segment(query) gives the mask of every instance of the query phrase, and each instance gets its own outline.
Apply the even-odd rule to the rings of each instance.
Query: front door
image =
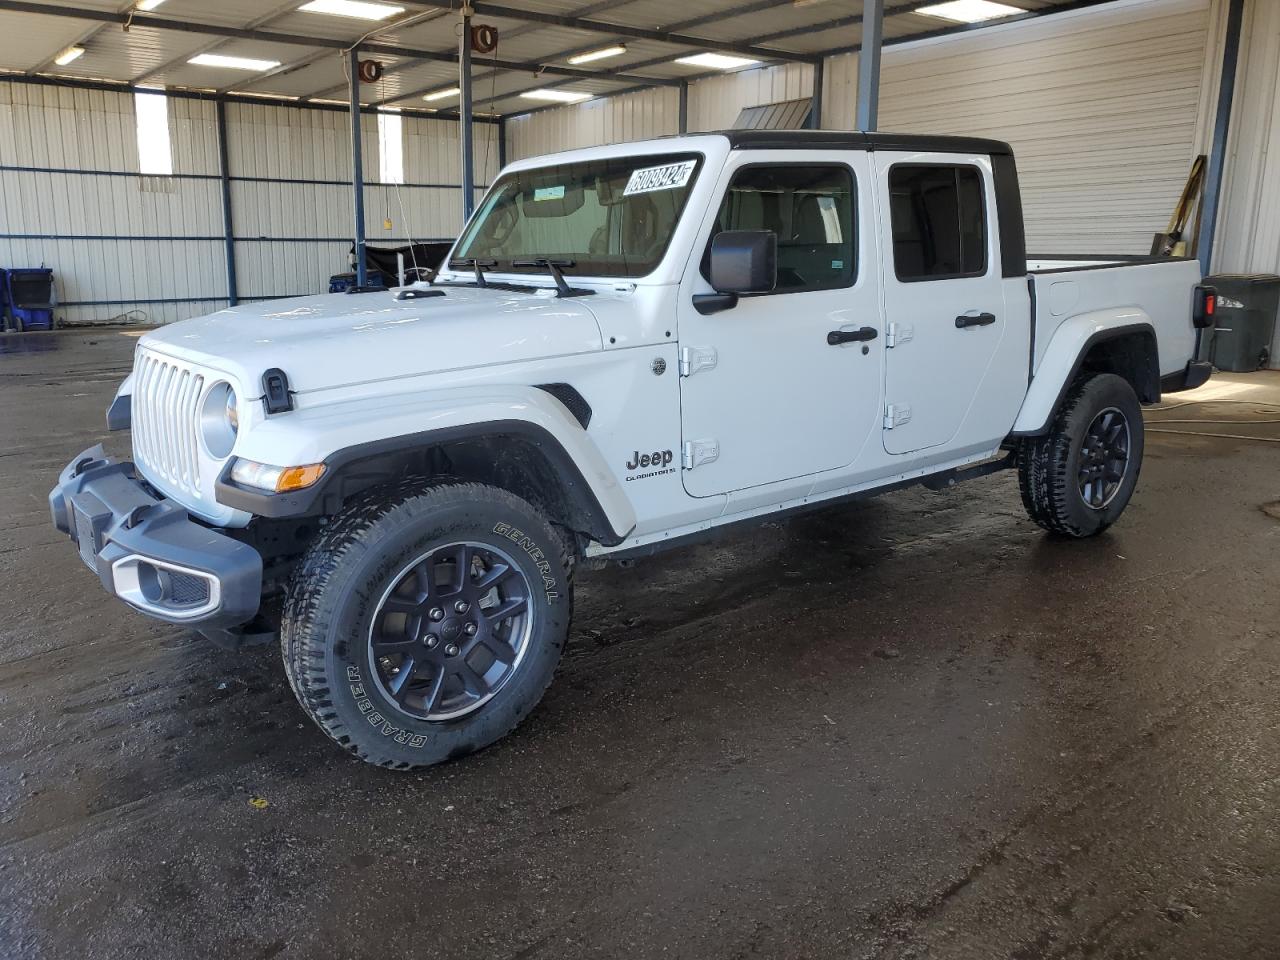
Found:
[[[871,182],[867,153],[850,152],[834,163],[829,153],[787,151],[779,154],[732,154],[717,188],[721,203],[709,211],[682,285],[679,310],[684,485],[691,496],[712,496],[846,467],[875,433],[880,422],[883,342],[880,318],[880,278],[875,265],[874,210],[858,198]],[[709,245],[714,234],[724,230],[771,230],[778,237],[778,279],[772,293],[742,296],[733,308],[703,316],[692,303],[693,295],[712,291],[707,279]]]
[[[989,158],[936,155],[877,153],[876,164],[882,210],[883,276],[887,338],[885,397],[884,446],[889,454],[902,454],[953,443],[963,446],[956,438],[984,384],[1007,330],[1000,265],[992,228],[995,205]]]

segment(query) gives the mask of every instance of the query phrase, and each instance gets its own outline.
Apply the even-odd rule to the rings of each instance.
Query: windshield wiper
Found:
[[[449,265],[451,269],[465,268],[469,267],[474,270],[476,284],[480,287],[487,287],[488,285],[483,273],[483,269],[497,267],[497,261],[493,259],[465,258],[450,260]]]
[[[556,283],[557,293],[559,297],[583,296],[595,291],[571,288],[564,279],[562,268],[571,268],[576,266],[576,261],[571,259],[529,258],[512,261],[512,268],[544,267],[548,270]]]

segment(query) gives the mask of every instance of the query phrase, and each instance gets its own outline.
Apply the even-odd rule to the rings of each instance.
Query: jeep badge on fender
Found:
[[[663,451],[656,451],[652,453],[640,454],[638,450],[633,453],[631,461],[626,464],[627,472],[652,467],[668,467],[671,463],[674,455],[670,449]]]

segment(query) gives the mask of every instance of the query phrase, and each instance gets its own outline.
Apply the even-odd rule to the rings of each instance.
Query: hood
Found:
[[[321,295],[243,305],[166,326],[143,337],[140,345],[177,358],[218,369],[245,384],[258,384],[263,371],[277,366],[286,372],[293,390],[302,392],[371,381],[589,352],[602,349],[600,326],[581,298],[558,299],[550,290],[517,291],[457,286],[436,286],[444,295],[399,301],[389,292]]]

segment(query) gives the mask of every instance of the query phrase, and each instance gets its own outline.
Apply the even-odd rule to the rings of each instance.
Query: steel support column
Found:
[[[884,0],[863,0],[862,39],[859,52],[859,80],[857,94],[857,113],[855,126],[857,130],[868,131],[877,129],[881,55],[883,31]]]
[[[678,91],[679,95],[678,104],[678,133],[683,134],[688,132],[688,113],[689,85],[687,81],[681,83]]]
[[[1244,0],[1231,0],[1229,7],[1213,135],[1203,199],[1197,243],[1197,253],[1203,275],[1210,272],[1223,177],[1227,143],[1236,78],[1243,14]]]
[[[811,106],[808,125],[810,129],[822,129],[822,113],[824,78],[824,60],[820,59],[813,65],[813,88],[811,98]]]
[[[229,171],[227,130],[225,102],[219,99],[215,105],[216,130],[218,146],[219,174],[221,189],[227,288],[229,305],[234,307],[239,303],[235,258],[235,248]]]
[[[472,118],[473,114],[471,46],[471,6],[463,5],[461,12],[461,30],[459,38],[459,88],[460,92],[459,123],[461,148],[462,206],[464,223],[470,218],[474,207],[474,173],[473,169],[474,151]]]
[[[358,69],[359,57],[359,47],[352,47],[348,54],[349,88],[349,105],[351,130],[352,182],[353,193],[356,285],[362,287],[367,286],[367,278],[364,198],[363,189],[364,183],[362,153],[361,113]]]

